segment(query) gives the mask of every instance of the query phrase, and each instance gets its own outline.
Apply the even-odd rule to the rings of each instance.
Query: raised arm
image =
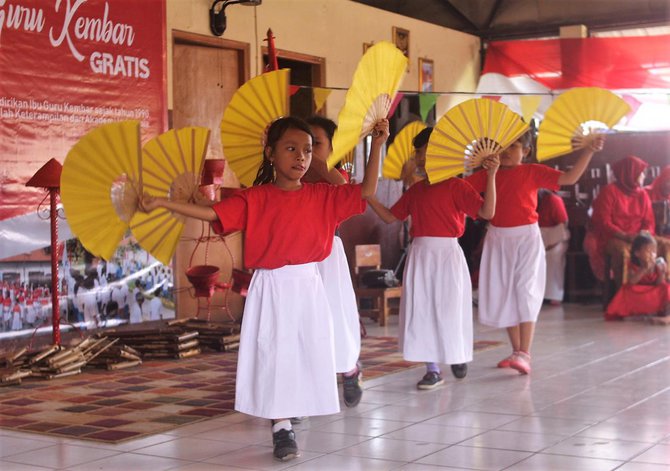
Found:
[[[365,170],[364,177],[362,183],[362,198],[368,198],[375,195],[377,187],[381,157],[381,149],[389,136],[389,123],[388,119],[382,119],[376,123],[373,135],[369,158]]]
[[[580,155],[572,168],[559,176],[558,183],[560,186],[567,185],[572,185],[577,182],[587,168],[594,153],[602,150],[604,145],[605,140],[604,136],[601,135],[591,142],[589,146],[581,150]]]
[[[385,207],[374,195],[368,198],[368,202],[374,211],[382,220],[384,222],[388,224],[398,221],[398,219],[392,214],[390,210],[386,207]]]
[[[166,198],[156,197],[145,193],[142,197],[140,203],[140,210],[149,213],[158,208],[164,208],[181,215],[205,221],[216,221],[218,218],[212,207],[196,204],[171,201]]]
[[[496,204],[496,196],[495,177],[500,164],[500,159],[498,155],[493,155],[488,157],[483,161],[482,166],[487,170],[487,177],[486,188],[484,198],[484,202],[478,212],[478,217],[488,220],[494,217]]]

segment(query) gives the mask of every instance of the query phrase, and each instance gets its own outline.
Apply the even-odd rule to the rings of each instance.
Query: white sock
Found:
[[[273,424],[272,428],[272,432],[275,433],[282,429],[288,430],[292,430],[292,426],[290,421],[291,420],[287,419],[286,420],[282,420]]]

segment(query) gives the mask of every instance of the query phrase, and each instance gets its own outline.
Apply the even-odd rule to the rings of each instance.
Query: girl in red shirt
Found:
[[[390,223],[412,217],[410,233],[412,241],[404,271],[399,320],[399,346],[405,360],[425,362],[427,372],[417,384],[419,390],[430,390],[444,382],[438,363],[450,364],[454,377],[463,378],[467,372],[467,363],[473,360],[472,294],[470,278],[465,257],[457,239],[464,233],[465,216],[491,218],[495,207],[496,192],[494,182],[499,163],[497,155],[486,160],[486,194],[484,199],[463,179],[453,178],[431,185],[427,179],[413,184],[389,210],[373,197],[369,199],[370,205],[385,223]],[[424,172],[427,144],[433,128],[428,127],[416,135],[413,141],[416,152],[415,160],[419,170]]]
[[[535,325],[542,303],[545,290],[546,274],[545,250],[538,225],[537,192],[539,188],[558,190],[561,185],[572,185],[577,181],[587,167],[594,152],[602,149],[604,138],[595,139],[591,146],[583,150],[572,168],[565,173],[541,164],[520,164],[531,150],[531,134],[527,133],[501,153],[501,165],[495,182],[498,199],[494,216],[491,220],[485,238],[480,268],[478,309],[480,322],[485,325],[507,329],[513,353],[497,364],[502,368],[511,367],[523,374],[530,373],[530,350],[534,334]],[[484,192],[487,180],[485,172],[481,171],[473,174],[467,179],[478,192]]]
[[[336,371],[343,374],[343,400],[347,407],[354,407],[361,401],[363,391],[361,387],[361,370],[359,364],[361,341],[359,313],[349,267],[342,241],[338,235],[334,235],[332,251],[328,257],[317,264],[327,295],[333,318],[336,361]],[[314,136],[313,147],[313,161],[319,160],[325,162],[332,151],[332,139],[338,126],[332,120],[319,116],[314,116],[306,120]],[[349,183],[348,173],[341,168],[335,168],[328,173],[326,180],[308,171],[307,177],[317,181],[340,185]]]
[[[146,212],[161,208],[220,225],[219,230],[244,230],[245,267],[255,269],[245,303],[237,372],[235,409],[244,413],[273,420],[274,458],[284,461],[300,456],[289,418],[339,413],[339,404],[336,380],[332,320],[323,285],[316,263],[326,258],[331,250],[335,228],[340,222],[365,210],[365,199],[375,193],[382,145],[388,137],[388,120],[378,122],[362,184],[348,185],[308,184],[301,181],[312,160],[312,137],[310,127],[300,119],[288,117],[276,120],[268,130],[263,165],[258,174],[267,175],[272,183],[246,189],[211,206],[204,206],[143,195],[142,206]],[[326,163],[315,161],[316,166],[323,175],[327,174]]]
[[[645,315],[658,315],[665,316],[670,315],[670,285],[668,281],[668,275],[667,264],[663,258],[657,258],[657,243],[649,233],[642,233],[633,240],[628,268],[628,280],[616,294],[608,306],[605,315],[605,320],[620,320],[628,316]]]

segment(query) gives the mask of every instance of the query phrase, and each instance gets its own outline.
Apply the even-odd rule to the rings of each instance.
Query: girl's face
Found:
[[[425,145],[419,148],[415,148],[415,157],[414,157],[416,165],[419,169],[424,169],[425,167],[426,160],[427,144],[425,144]]]
[[[656,260],[657,254],[657,248],[656,244],[648,243],[640,247],[635,251],[635,255],[639,261],[643,261],[652,262]]]
[[[522,142],[519,140],[517,140],[509,147],[502,152],[500,156],[500,167],[514,167],[520,165],[523,160],[528,154],[530,151],[530,147],[524,147]]]
[[[273,164],[276,171],[276,183],[281,186],[282,183],[293,182],[298,182],[302,178],[309,167],[312,157],[312,139],[310,135],[305,132],[298,129],[290,128],[283,135],[276,143],[273,149],[266,146],[266,154],[268,158]]]
[[[324,129],[318,126],[310,126],[312,132],[314,136],[314,141],[312,147],[312,157],[321,161],[326,161],[328,157],[332,151],[332,144],[327,134]]]

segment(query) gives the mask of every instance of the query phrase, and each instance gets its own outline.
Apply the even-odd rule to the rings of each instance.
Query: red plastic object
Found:
[[[219,275],[219,269],[217,266],[207,265],[198,265],[190,267],[186,271],[186,275],[189,281],[194,287],[196,297],[211,297],[214,293]]]
[[[211,185],[209,184],[222,185],[223,183],[223,176],[226,162],[225,159],[205,159],[204,164],[201,180],[201,185]]]
[[[252,278],[252,274],[239,269],[233,269],[232,275],[233,279],[232,290],[237,293],[244,297],[246,297],[250,283]]]

